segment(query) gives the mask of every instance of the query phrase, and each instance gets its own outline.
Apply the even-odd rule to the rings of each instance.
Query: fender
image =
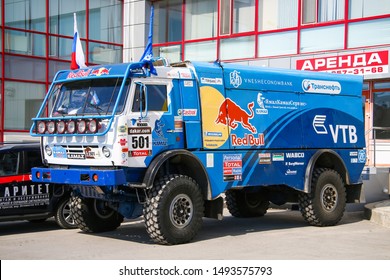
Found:
[[[165,162],[173,159],[178,156],[183,156],[189,159],[185,162],[192,168],[187,168],[187,173],[185,174],[190,176],[197,181],[204,195],[205,199],[210,200],[212,199],[210,181],[206,171],[203,165],[199,159],[190,152],[186,150],[182,149],[172,150],[166,151],[156,156],[150,164],[144,176],[143,184],[148,190],[152,187],[158,172]]]
[[[347,169],[343,160],[334,150],[328,149],[320,149],[312,156],[308,163],[305,174],[304,186],[304,190],[302,190],[306,193],[310,193],[311,189],[311,183],[313,171],[316,166],[318,166],[318,162],[321,156],[325,154],[327,154],[333,158],[337,158],[335,159],[337,160],[333,161],[336,166],[334,169],[340,173],[346,184],[349,184],[350,180],[348,169]],[[325,165],[320,165],[325,167],[327,166]]]

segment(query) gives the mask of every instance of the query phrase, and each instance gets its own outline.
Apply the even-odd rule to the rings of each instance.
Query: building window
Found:
[[[89,39],[114,43],[122,43],[122,2],[115,0],[101,0],[99,1],[89,1]]]
[[[376,133],[376,139],[390,139],[390,131],[388,130],[390,127],[390,82],[374,82],[373,97],[374,106],[373,115],[373,125],[375,129]],[[386,130],[382,128],[388,129]]]
[[[213,41],[209,41],[194,43],[187,43],[185,46],[185,60],[207,61],[215,61],[217,57],[216,51],[217,49],[217,43],[214,39]]]
[[[45,95],[45,85],[41,84],[17,82],[8,82],[6,81],[4,85],[5,89],[4,104],[4,116],[5,114],[4,123],[4,129],[21,130],[29,130],[32,124],[31,119],[36,116]]]
[[[50,21],[49,23],[50,33],[55,34],[73,37],[74,33],[74,18],[73,13],[76,13],[77,19],[77,24],[78,30],[80,34],[80,38],[87,38],[86,25],[86,6],[85,1],[75,0],[49,0],[49,11]]]
[[[326,22],[345,19],[344,18],[345,4],[345,0],[302,0],[302,23],[305,24]]]
[[[217,22],[218,18],[217,11],[217,1],[199,0],[187,0],[186,3],[186,10],[185,33],[185,38],[188,40],[202,38],[208,38],[215,37],[217,32]]]
[[[5,25],[9,27],[30,30],[45,32],[46,30],[46,0],[5,0]]]
[[[258,53],[260,57],[269,56],[283,55],[292,54],[297,54],[297,31],[289,31],[287,32],[281,32],[270,34],[263,34],[259,36],[258,43]]]
[[[334,25],[330,26],[316,28],[305,29],[301,31],[300,53],[331,50],[344,49],[344,25]]]
[[[261,31],[279,29],[283,28],[296,27],[298,24],[297,17],[298,19],[298,0],[259,0],[259,8],[258,29]]]
[[[246,36],[244,37],[233,38],[225,39],[221,40],[220,49],[220,59],[225,60],[245,58],[253,58],[255,54],[255,36]]]
[[[380,15],[389,14],[390,12],[390,1],[386,0],[349,0],[349,17],[350,19],[367,17]]]
[[[233,33],[237,33],[254,31],[255,13],[255,0],[220,0],[220,35],[228,35]]]
[[[182,60],[181,57],[181,45],[172,45],[170,46],[165,46],[153,48],[153,53],[155,56],[159,56],[163,57],[167,59],[171,62],[178,62]]]
[[[381,19],[361,22],[350,23],[348,27],[348,48],[360,47],[365,46],[372,46],[384,44],[389,44],[390,40],[390,18]]]
[[[182,40],[182,25],[183,21],[182,16],[182,0],[165,0],[163,1],[155,2],[154,4],[155,8],[154,13],[154,24],[153,43],[177,42]]]

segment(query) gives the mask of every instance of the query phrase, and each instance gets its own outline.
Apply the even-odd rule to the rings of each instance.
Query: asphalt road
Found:
[[[191,243],[173,246],[166,246],[155,244],[147,235],[142,219],[131,221],[126,221],[115,231],[97,234],[86,234],[77,229],[73,230],[65,230],[58,228],[53,219],[40,224],[35,224],[24,221],[6,222],[0,223],[0,260],[7,260],[222,260],[379,260],[390,260],[390,229],[364,219],[364,211],[346,212],[338,226],[324,228],[309,226],[303,219],[299,211],[283,210],[270,210],[265,216],[260,218],[243,219],[235,218],[227,214],[222,221],[210,219],[204,219],[203,228]]]

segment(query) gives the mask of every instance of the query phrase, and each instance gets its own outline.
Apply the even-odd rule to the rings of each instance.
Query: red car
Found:
[[[71,191],[67,187],[60,185],[35,183],[31,181],[31,167],[43,166],[41,158],[40,146],[39,143],[7,143],[5,144],[0,144],[0,221],[25,220],[33,222],[42,222],[53,216],[59,226],[66,229],[73,228],[77,228],[70,213],[70,195]]]

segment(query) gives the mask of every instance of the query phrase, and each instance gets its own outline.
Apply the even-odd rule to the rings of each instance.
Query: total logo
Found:
[[[343,144],[347,143],[353,144],[358,142],[357,130],[354,125],[340,124],[329,124],[327,128],[325,124],[327,116],[325,115],[316,115],[313,120],[312,124],[314,129],[317,134],[323,134],[328,135],[328,128],[332,136],[333,142],[337,144],[340,140]]]
[[[341,93],[341,86],[339,82],[335,81],[312,80],[311,80],[306,79],[302,81],[302,87],[305,92],[314,93],[320,93],[337,94]]]

